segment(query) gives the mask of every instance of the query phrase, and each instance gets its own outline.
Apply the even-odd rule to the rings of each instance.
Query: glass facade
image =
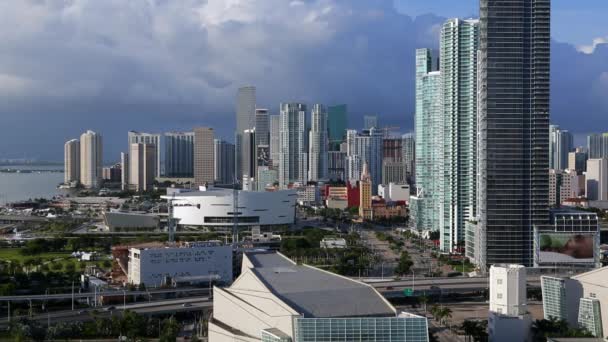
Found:
[[[328,106],[328,120],[329,146],[331,151],[339,151],[340,143],[344,141],[346,133],[347,125],[347,105],[341,104],[342,105]]]
[[[295,319],[295,342],[365,342],[428,342],[428,330],[426,318],[416,316],[414,317],[391,317],[369,318],[299,318]]]
[[[581,298],[580,300],[578,322],[580,327],[584,328],[591,333],[596,337],[602,337],[603,332],[601,314],[601,310],[600,301],[596,299],[590,298]]]
[[[544,318],[547,319],[555,318],[559,320],[568,320],[568,309],[566,303],[566,287],[564,279],[549,277],[542,277],[541,285],[542,289],[543,304]]]
[[[443,118],[441,104],[441,76],[439,72],[432,70],[432,57],[429,49],[417,49],[416,54],[416,81],[415,148],[415,179],[416,195],[411,198],[412,207],[410,211],[413,226],[419,230],[438,230],[440,226],[440,218],[441,208],[438,196],[443,190],[443,177],[438,175],[442,174],[443,166]]]
[[[485,241],[480,255],[476,256],[475,262],[482,267],[498,263],[514,263],[529,266],[533,265],[533,226],[548,224],[549,107],[550,69],[550,0],[480,0],[479,112],[479,147],[480,181],[478,189],[479,197],[479,218]]]
[[[262,330],[261,337],[261,341],[264,342],[292,342],[292,340],[289,336],[277,329],[272,328],[270,329],[266,329]]]

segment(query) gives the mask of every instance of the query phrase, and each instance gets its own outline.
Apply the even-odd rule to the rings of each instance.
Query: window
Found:
[[[502,299],[503,297],[502,293],[497,293],[497,299]]]
[[[497,284],[500,285],[503,283],[502,279],[497,279]]]

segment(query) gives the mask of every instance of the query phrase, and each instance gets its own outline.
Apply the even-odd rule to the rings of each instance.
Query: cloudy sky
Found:
[[[2,0],[0,4],[0,158],[28,157],[61,161],[64,142],[89,128],[103,134],[106,161],[116,160],[120,151],[127,147],[127,130],[153,131],[188,130],[197,125],[216,127],[218,135],[230,139],[234,124],[234,96],[239,85],[256,85],[258,90],[258,105],[276,113],[280,101],[333,104],[349,104],[351,127],[360,128],[363,114],[377,113],[384,125],[399,126],[403,132],[412,129],[414,106],[414,49],[420,47],[438,48],[439,25],[447,18],[477,16],[478,0],[128,0]],[[605,21],[608,5],[606,0],[553,0],[552,121],[582,136],[588,132],[608,131],[608,26]]]

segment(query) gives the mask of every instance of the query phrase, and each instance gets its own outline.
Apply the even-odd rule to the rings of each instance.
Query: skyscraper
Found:
[[[550,0],[480,0],[479,125],[479,213],[478,230],[470,233],[474,238],[475,263],[483,267],[493,264],[504,263],[522,264],[530,267],[533,263],[533,226],[547,224],[549,220],[548,203],[550,52]]]
[[[328,106],[328,113],[329,151],[339,151],[339,147],[341,142],[343,142],[345,138],[348,120],[347,119],[347,105],[343,104],[332,106]]]
[[[568,154],[573,148],[573,136],[569,131],[560,129],[558,125],[549,125],[549,169],[565,170],[568,166]]]
[[[140,192],[143,191],[147,191],[152,189],[155,177],[157,149],[156,145],[148,143],[132,143],[130,147],[129,158],[129,189]]]
[[[80,136],[80,183],[86,188],[97,188],[101,186],[102,178],[103,146],[103,140],[101,135],[90,130],[87,131]]]
[[[214,132],[212,128],[204,127],[194,128],[194,157],[193,161],[194,167],[194,182],[198,187],[207,183],[213,184],[214,180]]]
[[[328,175],[329,179],[334,180],[342,180],[342,181],[346,180],[345,172],[346,170],[346,152],[340,151],[328,151]]]
[[[280,147],[280,131],[281,119],[280,115],[270,115],[270,144],[269,148],[270,152],[270,159],[271,157],[273,167],[278,169],[279,165]]]
[[[587,162],[587,170],[585,174],[586,178],[586,196],[589,200],[596,201],[608,201],[608,159],[602,158],[600,159],[589,159]]]
[[[155,146],[155,153],[156,153],[154,173],[156,177],[160,177],[162,169],[161,164],[161,135],[159,134],[148,133],[133,131],[128,131],[128,149],[130,149],[132,144],[136,143],[151,144]]]
[[[441,206],[440,248],[445,252],[455,252],[458,247],[464,247],[465,223],[476,215],[477,187],[477,58],[479,43],[479,20],[471,20],[449,19],[442,25],[440,47],[441,97],[443,112],[443,170],[436,170],[444,174],[433,172],[430,176],[443,178],[443,191],[437,193]]]
[[[165,161],[164,166],[165,172],[165,176],[170,177],[193,177],[194,140],[194,132],[170,132],[165,134]]]
[[[368,169],[371,174],[372,190],[373,195],[377,193],[377,185],[382,183],[383,140],[384,136],[381,130],[375,128],[371,128],[360,133],[355,130],[347,130],[347,147],[346,168],[347,180],[354,182],[360,179],[362,174],[364,164],[367,164]]]
[[[592,134],[587,137],[588,159],[608,158],[608,133],[604,133],[602,134]]]
[[[249,178],[256,178],[257,170],[257,157],[256,136],[257,134],[256,129],[248,129],[243,132],[242,137],[242,167],[243,177],[247,176]]]
[[[327,113],[322,105],[318,104],[314,104],[311,113],[311,126],[309,134],[309,172],[308,176],[309,180],[314,181],[322,180],[327,178],[328,165],[327,164],[328,139],[327,118]]]
[[[216,184],[234,184],[234,174],[235,170],[234,166],[235,160],[235,145],[220,139],[214,139],[214,178]]]
[[[254,126],[256,134],[256,141],[255,145],[258,146],[262,145],[267,147],[270,143],[270,117],[267,109],[256,109],[255,120],[255,124]]]
[[[121,190],[125,191],[129,190],[129,154],[124,152],[121,152],[120,156],[121,172]]]
[[[64,184],[76,183],[80,182],[80,143],[77,139],[73,139],[66,142],[64,146]]]
[[[405,166],[405,173],[406,179],[409,185],[413,187],[415,180],[415,151],[416,145],[415,138],[415,134],[412,133],[402,134],[402,160]]]
[[[254,128],[255,124],[256,104],[256,88],[252,86],[238,88],[236,106],[236,129],[235,133],[236,159],[236,176],[241,180],[243,175],[242,166],[242,150],[241,146],[242,142],[242,135],[245,130]]]
[[[413,227],[419,230],[427,230],[438,231],[440,227],[440,219],[441,207],[438,195],[442,192],[443,178],[443,115],[441,97],[441,73],[432,70],[432,57],[430,49],[416,49],[416,103],[415,126],[415,182],[416,194],[410,198],[410,221]]]
[[[280,106],[280,144],[279,167],[279,183],[281,188],[287,188],[290,183],[297,182],[304,184],[307,180],[308,146],[308,140],[306,116],[306,105],[301,103],[282,103]]]
[[[586,169],[587,157],[587,153],[583,149],[579,147],[575,151],[568,153],[568,169],[576,171],[580,176]]]
[[[363,129],[379,128],[378,124],[378,116],[376,115],[365,115],[364,118],[364,125]]]

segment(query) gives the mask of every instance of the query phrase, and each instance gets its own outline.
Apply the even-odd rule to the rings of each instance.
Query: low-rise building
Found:
[[[146,213],[111,211],[106,211],[102,213],[105,226],[112,232],[119,232],[148,231],[155,231],[160,229],[160,219],[159,215]]]
[[[149,287],[165,285],[168,279],[175,280],[181,278],[187,278],[190,282],[198,278],[200,282],[216,281],[223,283],[229,283],[233,280],[232,265],[233,254],[231,246],[214,241],[205,242],[189,242],[179,246],[147,247],[129,247],[128,268],[128,282],[135,285],[144,284]]]
[[[381,341],[428,342],[427,318],[406,313],[400,313],[370,285],[306,265],[298,265],[279,253],[259,253],[244,253],[241,274],[229,288],[214,288],[213,315],[209,321],[209,342],[236,341],[291,341],[295,342],[338,341]]]
[[[383,200],[376,200],[372,202],[372,215],[374,219],[385,218],[399,217],[403,217],[407,216],[407,208],[404,202],[390,202]]]
[[[384,199],[388,201],[403,201],[408,202],[410,195],[410,188],[408,184],[392,183],[386,184],[378,184],[378,195]]]
[[[347,243],[345,239],[344,238],[326,237],[320,241],[320,248],[327,249],[342,249],[347,247]]]

